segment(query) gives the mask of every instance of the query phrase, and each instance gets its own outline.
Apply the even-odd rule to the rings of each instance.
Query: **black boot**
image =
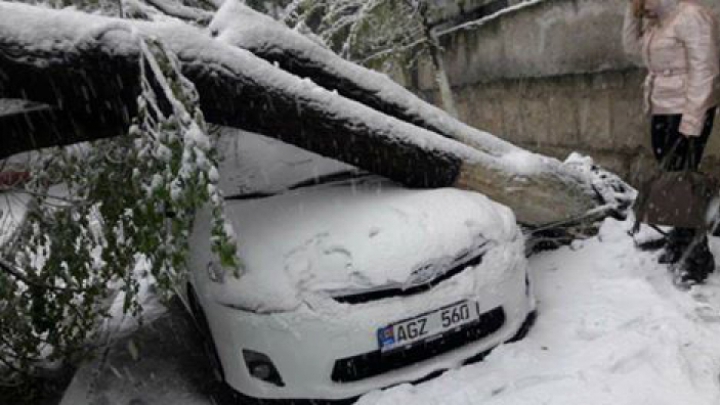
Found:
[[[665,247],[663,253],[658,257],[658,262],[662,264],[675,264],[680,260],[686,248],[690,243],[694,235],[694,231],[689,229],[681,228],[674,228],[667,234]]]
[[[680,259],[682,255],[682,250],[681,246],[667,243],[662,254],[659,256],[658,261],[661,264],[673,264],[677,263]]]
[[[710,274],[714,272],[715,266],[714,256],[710,251],[708,245],[707,237],[704,237],[702,241],[695,247],[684,262],[680,264],[676,272],[677,280],[678,283],[685,286],[690,286],[704,283]]]

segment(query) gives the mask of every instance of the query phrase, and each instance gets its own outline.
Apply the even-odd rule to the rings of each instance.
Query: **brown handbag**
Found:
[[[690,139],[685,169],[677,172],[668,172],[669,165],[682,139],[679,139],[661,163],[660,170],[647,181],[642,187],[634,208],[636,219],[635,230],[639,229],[640,222],[655,225],[697,229],[706,228],[712,219],[709,212],[713,199],[717,197],[720,184],[716,178],[692,169],[693,165],[691,160],[694,156],[694,140]]]

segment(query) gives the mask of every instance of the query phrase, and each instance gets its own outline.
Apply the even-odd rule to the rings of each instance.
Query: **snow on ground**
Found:
[[[626,232],[631,223],[607,220],[598,237],[559,250],[538,255],[531,259],[539,310],[538,321],[525,340],[498,348],[483,362],[451,371],[438,378],[417,386],[403,385],[380,392],[373,392],[360,399],[358,405],[423,404],[463,405],[468,404],[562,404],[605,405],[669,404],[710,405],[720,403],[720,276],[715,274],[706,285],[684,293],[672,286],[667,269],[656,262],[657,253],[637,251]],[[712,241],[714,254],[720,258],[720,239]]]

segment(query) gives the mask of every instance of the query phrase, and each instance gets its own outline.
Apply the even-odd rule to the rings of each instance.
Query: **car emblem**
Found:
[[[429,266],[424,266],[413,272],[410,276],[407,283],[411,286],[421,285],[426,283],[430,281],[435,278],[437,273],[437,269],[433,266],[427,265]]]

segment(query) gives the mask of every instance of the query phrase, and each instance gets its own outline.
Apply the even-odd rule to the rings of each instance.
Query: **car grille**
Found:
[[[426,292],[444,281],[449,279],[460,273],[469,267],[475,267],[481,264],[483,260],[483,255],[481,254],[469,260],[463,261],[462,263],[451,268],[440,275],[424,283],[405,288],[391,288],[363,293],[332,297],[334,300],[341,303],[355,304],[359,304],[394,297],[408,296]]]
[[[332,374],[332,381],[342,383],[358,381],[375,376],[420,362],[461,347],[486,337],[501,329],[505,322],[506,316],[502,307],[498,307],[481,315],[476,322],[463,326],[458,329],[444,334],[432,340],[419,342],[408,347],[381,354],[380,350],[338,360],[335,362]]]

